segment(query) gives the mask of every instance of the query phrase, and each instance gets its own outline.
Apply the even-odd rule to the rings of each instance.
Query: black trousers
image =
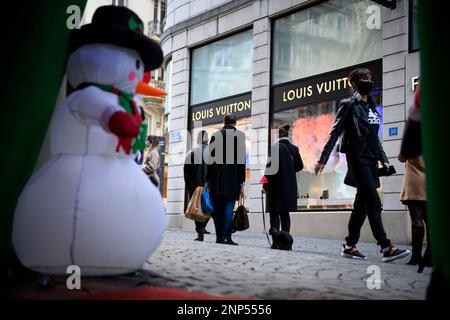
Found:
[[[357,190],[352,212],[348,224],[348,236],[345,240],[349,246],[355,246],[359,240],[360,236],[360,231],[367,215],[374,238],[377,240],[377,244],[383,249],[391,246],[391,241],[387,238],[381,218],[382,205],[377,191],[377,187],[379,180],[377,170],[377,162],[371,159],[367,159],[359,156],[347,155],[347,160],[349,168],[349,173],[356,186]]]
[[[280,230],[280,220],[281,222],[281,230],[289,233],[290,231],[290,219],[289,212],[277,213],[269,212],[270,218],[270,223],[271,229],[274,229],[278,231]]]
[[[413,254],[421,254],[423,244],[423,240],[425,235],[425,229],[427,232],[427,247],[430,243],[429,236],[429,230],[427,220],[426,201],[408,200],[404,202],[408,207],[412,225],[412,244]]]
[[[210,219],[209,219],[205,221],[194,221],[196,226],[195,229],[198,234],[204,234],[205,229]]]

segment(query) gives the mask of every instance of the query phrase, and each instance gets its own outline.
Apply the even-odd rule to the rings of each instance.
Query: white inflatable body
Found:
[[[128,273],[139,269],[160,244],[164,230],[164,207],[160,193],[134,161],[134,154],[127,155],[122,150],[116,152],[118,138],[107,130],[108,119],[114,111],[123,110],[118,104],[117,95],[89,86],[70,95],[56,113],[49,129],[53,157],[30,178],[18,201],[13,228],[13,243],[19,259],[24,266],[41,273],[65,276],[68,265],[79,265],[82,275],[108,275]],[[70,56],[67,71],[69,81],[75,86],[84,82],[115,84],[120,88],[132,92],[135,84],[128,73],[139,57],[135,51],[114,46],[95,44],[81,47]],[[137,71],[137,78],[142,78],[142,69]]]

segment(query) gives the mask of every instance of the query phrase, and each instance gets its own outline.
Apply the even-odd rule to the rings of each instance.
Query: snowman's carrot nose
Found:
[[[137,83],[136,88],[136,93],[138,94],[150,96],[165,96],[166,94],[166,92],[165,91],[154,87],[149,85],[143,81],[141,81]]]

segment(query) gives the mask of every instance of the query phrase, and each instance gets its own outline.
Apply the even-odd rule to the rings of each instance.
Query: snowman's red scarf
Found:
[[[124,91],[120,90],[112,85],[106,85],[91,83],[84,83],[77,87],[77,91],[91,85],[97,87],[102,90],[118,95],[118,103],[126,112],[135,116],[140,128],[140,132],[138,136],[134,138],[118,138],[118,143],[116,147],[116,152],[120,152],[120,147],[122,147],[126,154],[130,154],[130,150],[134,153],[145,148],[145,144],[147,129],[147,124],[143,120],[134,100],[133,99],[133,95]]]

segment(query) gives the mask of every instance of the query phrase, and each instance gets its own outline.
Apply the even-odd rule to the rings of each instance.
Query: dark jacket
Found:
[[[368,116],[364,108],[361,104],[361,96],[356,92],[352,97],[341,101],[335,121],[329,137],[329,139],[324,148],[320,158],[320,162],[326,164],[336,142],[340,135],[343,133],[342,142],[340,148],[340,152],[348,154],[352,156],[365,156],[367,137],[371,128],[368,120]],[[379,161],[388,162],[387,157],[379,140],[378,143],[380,157]]]
[[[273,165],[275,155],[279,154],[279,164],[277,172],[274,174],[269,174],[267,170],[265,175],[268,181],[268,182],[265,186],[267,193],[267,207],[269,212],[274,213],[284,213],[293,211],[297,211],[297,185],[296,172],[303,170],[303,164],[298,147],[290,143],[289,139],[283,138],[272,144],[270,152],[271,156],[266,167]]]
[[[194,193],[195,189],[199,186],[204,186],[205,184],[207,172],[207,163],[205,160],[205,156],[206,156],[208,144],[203,144],[195,148],[186,156],[185,163],[183,168],[184,174],[184,179],[186,187],[190,196]]]
[[[336,118],[327,143],[324,148],[319,161],[326,164],[336,142],[340,135],[344,133],[339,151],[347,155],[348,172],[345,178],[344,183],[350,186],[356,187],[356,185],[351,177],[353,177],[354,169],[351,163],[357,165],[359,161],[370,161],[376,167],[376,161],[387,162],[389,161],[382,147],[381,142],[377,139],[379,151],[379,159],[370,159],[367,150],[367,141],[368,135],[371,129],[371,125],[368,120],[368,116],[366,111],[360,102],[361,98],[360,93],[355,93],[352,97],[341,101]],[[381,186],[378,178],[376,182],[377,187]],[[353,161],[348,161],[350,156]]]
[[[238,130],[233,126],[225,126],[220,130],[215,132],[211,138],[209,147],[210,149],[209,156],[211,160],[208,166],[206,181],[211,184],[211,192],[214,197],[222,196],[231,199],[239,200],[240,190],[240,184],[245,183],[246,171],[246,166],[245,162],[246,158],[245,135],[242,131]],[[229,151],[234,151],[234,158]],[[229,150],[226,149],[228,145]]]
[[[400,152],[405,158],[410,159],[414,159],[418,157],[422,154],[421,124],[420,121],[415,121],[411,119],[408,119],[405,125],[404,133],[401,145],[401,149]]]

